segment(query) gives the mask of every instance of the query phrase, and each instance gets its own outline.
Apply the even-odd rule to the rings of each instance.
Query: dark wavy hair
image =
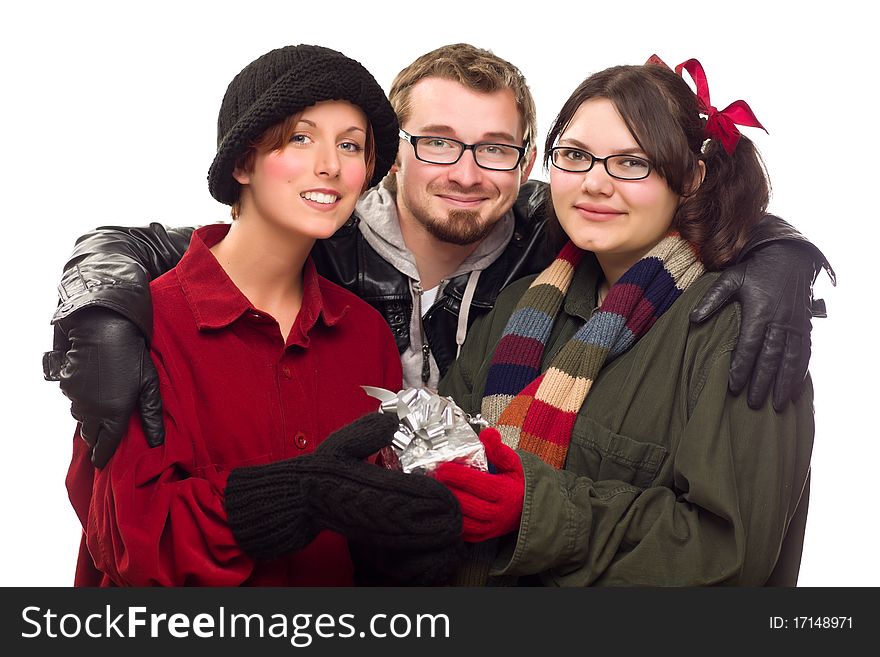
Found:
[[[591,99],[606,98],[614,104],[628,128],[659,174],[674,192],[685,197],[673,218],[672,227],[698,248],[702,262],[710,270],[721,269],[735,262],[753,227],[765,213],[770,194],[770,184],[761,158],[753,143],[746,137],[741,137],[733,154],[729,155],[717,140],[710,140],[703,147],[705,119],[700,114],[695,94],[681,77],[665,66],[648,64],[640,66],[616,66],[592,75],[579,85],[565,103],[550,128],[545,143],[545,167],[549,166],[549,152],[571,121],[581,104]],[[548,232],[555,246],[560,246],[566,239],[550,203]],[[700,161],[705,163],[706,173],[702,183],[693,194],[690,189]]]

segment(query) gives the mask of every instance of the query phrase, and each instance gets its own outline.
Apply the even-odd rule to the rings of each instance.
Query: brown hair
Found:
[[[536,145],[536,112],[534,99],[523,75],[513,64],[495,55],[491,51],[478,48],[469,44],[460,43],[443,46],[421,56],[397,74],[393,82],[389,94],[389,99],[401,125],[407,120],[411,112],[410,100],[412,87],[423,79],[430,77],[452,80],[476,92],[490,93],[508,88],[513,92],[523,126],[523,145],[528,151]],[[523,158],[524,163],[530,158]]]
[[[265,131],[253,142],[249,146],[245,152],[236,159],[235,168],[248,173],[252,172],[257,153],[266,152],[283,149],[295,133],[301,113],[297,113],[272,126]],[[366,171],[364,185],[360,193],[367,191],[374,172],[376,157],[376,149],[372,126],[367,121],[367,127],[364,152]],[[241,210],[241,202],[239,198],[231,207],[231,215],[233,219],[237,219]]]
[[[764,214],[769,201],[770,185],[761,159],[753,143],[742,136],[733,154],[729,155],[717,140],[710,140],[703,148],[705,119],[700,116],[695,94],[683,79],[665,66],[649,64],[641,66],[616,66],[592,75],[578,86],[563,106],[548,133],[545,144],[545,166],[549,165],[549,152],[574,116],[581,104],[594,98],[606,98],[614,104],[633,136],[672,191],[685,198],[673,217],[672,227],[697,247],[704,265],[711,270],[721,269],[735,262],[752,228]],[[549,207],[551,222],[548,228],[551,239],[561,242],[562,232],[553,210]],[[691,193],[692,180],[699,174],[698,161],[705,162],[705,177],[696,191]]]

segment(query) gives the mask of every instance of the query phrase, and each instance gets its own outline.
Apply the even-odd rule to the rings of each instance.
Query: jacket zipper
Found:
[[[430,378],[430,350],[428,344],[422,344],[422,359],[423,357],[421,377],[423,384],[427,384]]]
[[[426,342],[422,320],[422,298],[423,290],[419,281],[412,281],[412,288],[417,300],[417,307],[413,310],[417,313],[421,346],[422,358],[421,380],[425,386],[430,378],[430,349]]]
[[[422,359],[421,380],[426,387],[431,377],[430,358],[430,347],[426,339],[424,331],[422,307],[422,298],[423,290],[419,281],[412,281],[412,287],[418,301],[418,307],[417,309],[419,321],[419,328],[421,345]],[[441,286],[446,282],[444,278],[439,285]],[[438,299],[440,295],[440,290],[438,290]]]

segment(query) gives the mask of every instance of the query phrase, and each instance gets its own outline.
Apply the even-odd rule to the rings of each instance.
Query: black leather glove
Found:
[[[812,252],[798,244],[788,241],[776,241],[755,249],[746,260],[723,271],[690,315],[691,322],[700,323],[731,300],[737,299],[743,308],[740,333],[730,368],[729,389],[737,395],[749,384],[747,402],[752,409],[761,408],[772,384],[774,409],[781,411],[789,400],[796,399],[802,388],[811,355],[811,308],[812,286],[816,273]]]
[[[81,435],[90,446],[92,463],[99,468],[106,465],[126,431],[132,412],[139,406],[143,428],[149,444],[153,447],[164,443],[164,429],[158,377],[143,335],[137,326],[120,314],[102,307],[89,307],[78,311],[56,324],[56,353],[67,346],[60,371],[60,388],[71,401],[71,415],[81,423]]]
[[[391,416],[373,412],[332,433],[313,454],[265,465],[233,469],[228,478],[225,499],[228,522],[239,545],[255,559],[268,560],[304,547],[323,529],[333,530],[360,544],[407,553],[443,552],[444,548],[461,544],[462,519],[459,506],[451,492],[441,484],[425,476],[408,474],[369,463],[363,460],[390,443],[399,422]]]

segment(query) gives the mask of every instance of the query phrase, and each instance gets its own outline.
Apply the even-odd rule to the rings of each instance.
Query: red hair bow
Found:
[[[736,125],[761,128],[767,132],[766,128],[760,123],[747,103],[742,100],[736,100],[724,109],[719,111],[711,103],[707,79],[701,64],[695,59],[690,59],[675,67],[675,72],[680,75],[683,69],[687,71],[695,82],[698,105],[701,112],[707,115],[705,130],[706,137],[719,140],[728,154],[733,154],[741,135]],[[667,66],[664,62],[656,55],[652,55],[646,63]]]
[[[720,111],[711,105],[708,85],[706,75],[699,61],[695,59],[690,59],[675,67],[675,72],[680,75],[683,68],[689,73],[696,85],[696,94],[700,110],[708,116],[705,128],[705,133],[708,138],[718,139],[728,154],[732,154],[738,143],[741,134],[735,124],[767,130],[758,120],[749,106],[744,100],[736,100]]]

